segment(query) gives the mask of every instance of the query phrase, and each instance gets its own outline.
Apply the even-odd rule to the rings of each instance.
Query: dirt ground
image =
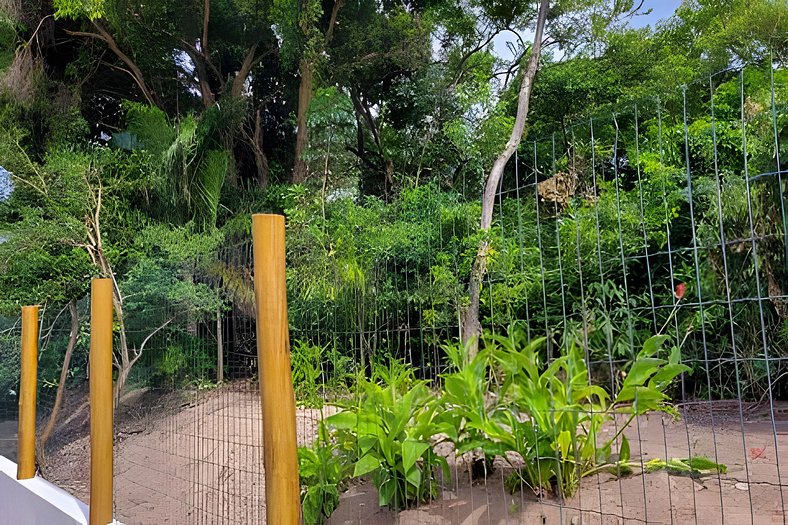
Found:
[[[344,495],[340,506],[329,521],[331,525],[371,523],[408,525],[423,524],[479,524],[610,525],[644,523],[651,524],[783,524],[787,521],[783,510],[788,507],[788,417],[777,423],[777,447],[780,452],[779,469],[772,426],[763,413],[751,414],[741,425],[737,405],[722,404],[715,406],[713,424],[711,407],[707,405],[687,407],[680,422],[658,415],[643,416],[628,432],[633,458],[645,462],[655,458],[679,458],[702,454],[728,466],[727,474],[694,479],[661,472],[623,478],[601,475],[584,479],[578,495],[563,503],[548,497],[540,500],[530,493],[509,494],[502,483],[510,472],[500,462],[486,479],[471,481],[466,467],[461,464],[454,467],[453,484],[445,489],[437,501],[397,514],[377,506],[377,493],[371,484],[356,484]]]
[[[642,417],[628,432],[633,458],[643,460],[704,455],[728,466],[727,474],[694,480],[661,472],[616,479],[604,474],[584,479],[579,494],[564,503],[548,497],[540,500],[530,493],[507,494],[502,485],[509,471],[500,463],[486,479],[470,481],[465,464],[458,461],[438,500],[398,514],[378,507],[376,489],[368,482],[355,483],[342,497],[340,506],[330,520],[329,524],[514,524],[607,525],[637,523],[660,524],[758,524],[787,523],[782,510],[788,508],[788,419],[783,411],[778,414],[776,438],[765,410],[749,410],[741,421],[737,403],[694,404],[682,407],[683,419],[676,421],[661,415]],[[115,487],[116,517],[126,524],[264,524],[264,478],[262,470],[261,419],[257,387],[252,383],[232,383],[211,391],[172,394],[138,391],[124,398],[116,420]],[[89,482],[87,416],[78,412],[69,421],[66,436],[48,456],[45,476],[86,501]],[[296,418],[300,445],[313,440],[322,411],[300,408]]]

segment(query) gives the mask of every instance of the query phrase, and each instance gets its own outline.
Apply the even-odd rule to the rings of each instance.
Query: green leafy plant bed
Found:
[[[636,417],[652,411],[675,413],[665,392],[674,378],[690,369],[681,364],[679,348],[665,349],[666,336],[655,336],[647,340],[630,367],[615,397],[600,386],[591,384],[581,347],[573,341],[561,356],[549,363],[542,356],[543,339],[528,340],[522,329],[511,327],[508,336],[487,336],[485,348],[471,359],[463,346],[450,346],[446,348],[453,370],[443,376],[443,428],[460,454],[475,450],[486,456],[499,456],[509,461],[516,470],[506,484],[512,490],[528,486],[537,493],[554,492],[563,497],[570,497],[576,492],[583,477],[602,471],[623,475],[631,473],[635,464],[630,462],[630,447],[624,432]],[[611,438],[602,438],[601,430],[618,416],[624,418]],[[513,464],[506,453],[513,453],[522,460],[522,466]]]
[[[396,380],[380,384],[362,379],[360,385],[362,393],[359,402],[326,419],[326,425],[333,429],[335,438],[341,445],[347,454],[354,456],[353,477],[370,475],[379,495],[379,505],[399,509],[416,502],[424,501],[435,496],[438,488],[435,475],[438,468],[442,468],[446,477],[450,477],[447,460],[434,452],[433,439],[439,432],[437,399],[425,381],[414,381],[405,394],[399,391]]]
[[[339,505],[341,491],[345,489],[352,465],[347,464],[345,455],[339,453],[336,447],[330,443],[325,426],[321,424],[319,428],[319,440],[313,447],[299,447],[298,452],[300,482],[301,486],[301,499],[303,520],[305,525],[318,525],[323,523]]]
[[[379,494],[379,505],[398,509],[436,497],[440,471],[446,480],[450,479],[448,459],[435,451],[438,444],[450,443],[456,456],[471,454],[476,464],[491,466],[496,456],[513,471],[505,485],[512,491],[528,488],[537,493],[567,498],[576,494],[584,477],[603,472],[618,476],[663,469],[700,476],[711,471],[725,473],[725,467],[701,458],[651,461],[645,465],[631,460],[630,445],[625,433],[636,417],[655,411],[677,416],[666,392],[675,378],[690,369],[681,363],[679,347],[667,348],[665,335],[648,338],[629,366],[614,394],[591,382],[581,346],[571,341],[558,358],[548,362],[543,354],[544,339],[530,340],[517,325],[510,327],[507,336],[484,336],[484,348],[471,358],[468,347],[456,344],[444,346],[450,370],[441,376],[441,389],[435,392],[426,381],[415,380],[411,369],[398,360],[385,367],[377,363],[370,378],[359,377],[359,397],[325,420],[321,440],[332,452],[321,457],[341,457],[351,477],[370,476]],[[332,487],[326,491],[330,503],[334,494]]]

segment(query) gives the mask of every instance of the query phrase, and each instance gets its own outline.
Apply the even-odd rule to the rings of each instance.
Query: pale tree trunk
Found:
[[[480,225],[483,234],[471,272],[469,286],[469,304],[464,312],[461,333],[463,343],[469,346],[471,357],[476,355],[478,348],[478,339],[482,331],[479,315],[480,296],[482,283],[487,271],[487,261],[489,249],[489,231],[491,226],[496,193],[506,165],[520,144],[523,134],[529,108],[529,103],[534,80],[539,64],[543,34],[549,4],[549,0],[541,0],[537,17],[536,29],[530,56],[523,72],[521,84],[518,95],[518,102],[515,123],[509,139],[504,149],[496,159],[486,180],[482,201],[482,211]]]
[[[153,336],[168,325],[174,318],[169,319],[149,333],[139,346],[132,349],[129,347],[127,335],[125,329],[125,318],[123,304],[123,298],[114,271],[103,249],[103,241],[100,222],[102,203],[102,188],[100,184],[95,194],[91,191],[93,202],[93,212],[86,215],[85,220],[86,231],[88,242],[83,246],[87,251],[94,265],[101,270],[104,277],[112,280],[114,317],[117,321],[120,347],[119,349],[113,348],[113,365],[118,371],[118,376],[113,390],[114,407],[117,408],[123,388],[133,366],[142,355],[146,345]]]
[[[76,344],[79,332],[79,321],[76,301],[72,299],[68,304],[71,320],[71,326],[68,344],[65,353],[61,372],[53,406],[46,425],[38,441],[38,448],[40,453],[43,453],[46,444],[53,433],[61,406],[71,360]]]
[[[303,157],[305,151],[308,144],[308,126],[307,119],[309,106],[311,103],[313,92],[313,82],[314,66],[309,60],[302,60],[300,68],[300,80],[298,96],[297,123],[295,151],[295,159],[292,177],[292,183],[296,184],[304,182],[308,175],[308,168]]]

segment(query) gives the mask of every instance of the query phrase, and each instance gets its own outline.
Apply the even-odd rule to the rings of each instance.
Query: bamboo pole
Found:
[[[22,311],[21,357],[21,369],[19,401],[18,438],[18,461],[17,476],[18,480],[33,478],[36,472],[35,459],[35,433],[36,411],[37,375],[38,332],[38,306],[23,306]]]
[[[89,361],[90,385],[90,439],[91,447],[90,470],[90,525],[105,525],[113,521],[113,403],[112,358],[113,289],[112,280],[95,278],[91,284],[91,324]]]
[[[298,470],[294,393],[291,378],[285,272],[285,228],[283,216],[256,214],[253,219],[254,284],[257,312],[256,332],[262,412],[267,523],[274,525],[297,525],[300,520],[300,488]]]

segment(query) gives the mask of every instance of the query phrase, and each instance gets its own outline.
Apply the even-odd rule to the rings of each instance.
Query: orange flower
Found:
[[[674,293],[675,297],[680,301],[684,296],[686,291],[686,287],[685,283],[679,283],[676,287]]]

